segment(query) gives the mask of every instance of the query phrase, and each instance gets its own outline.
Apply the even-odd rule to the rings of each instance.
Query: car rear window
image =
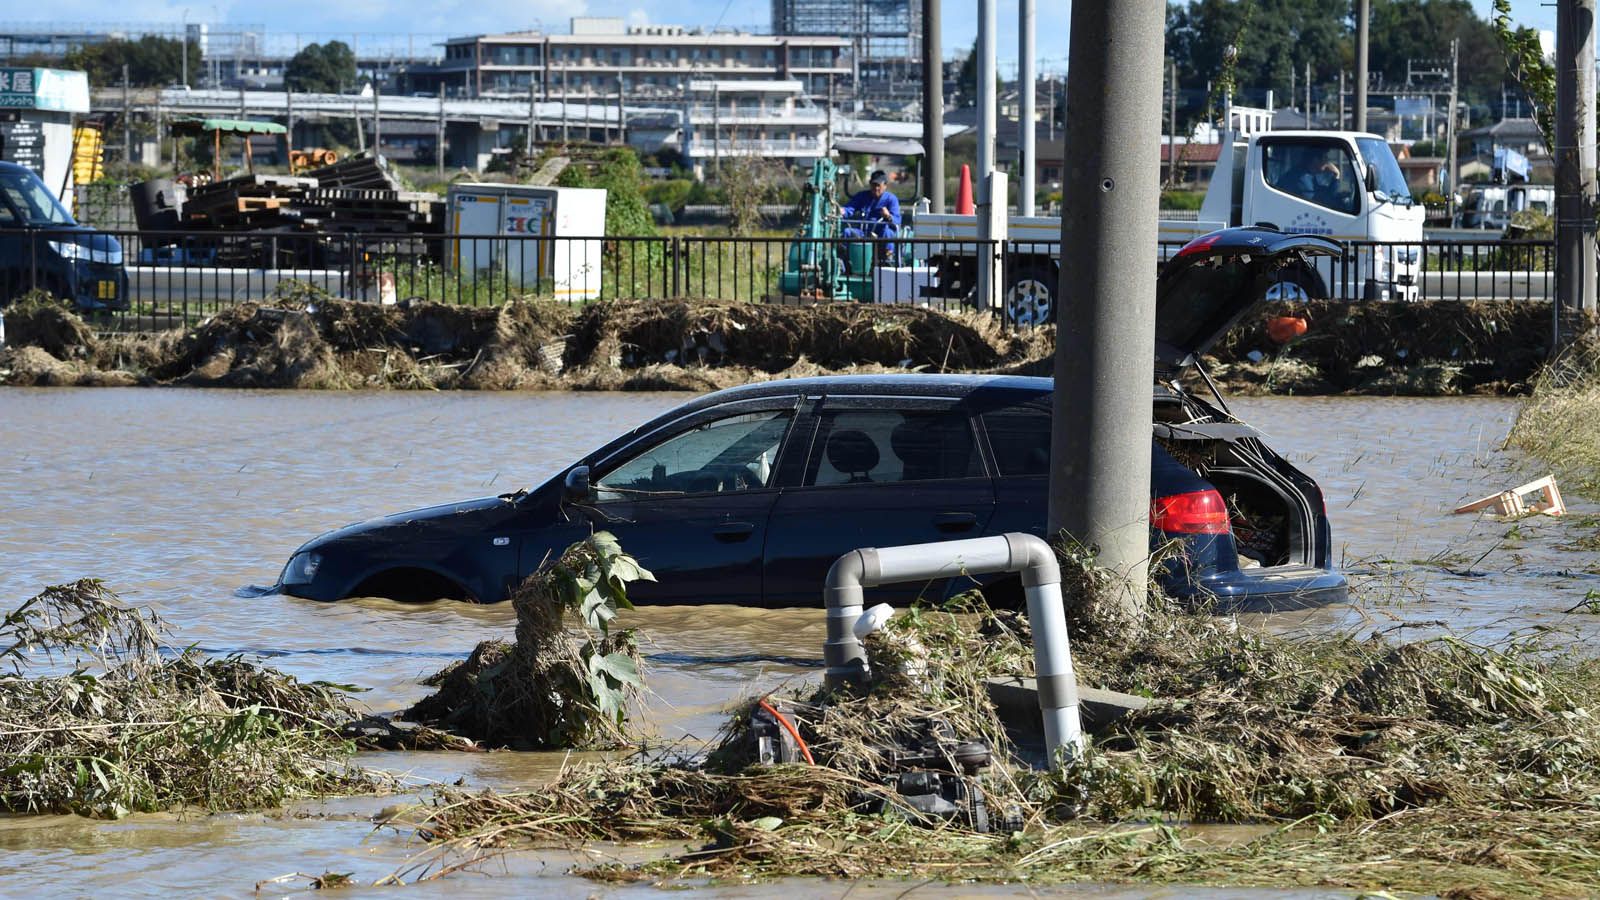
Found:
[[[842,410],[822,413],[816,458],[804,483],[817,486],[862,483],[889,483],[979,477],[985,474],[975,446],[970,422],[963,412],[929,410]]]
[[[1019,406],[984,412],[982,417],[999,475],[1003,477],[1047,475],[1049,471],[1051,436],[1051,415],[1046,409],[1032,406]]]

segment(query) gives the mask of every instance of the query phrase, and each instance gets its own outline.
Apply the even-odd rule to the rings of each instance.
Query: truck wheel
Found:
[[[1264,291],[1264,299],[1268,301],[1284,301],[1301,303],[1327,296],[1327,292],[1321,285],[1321,280],[1316,273],[1300,267],[1283,270],[1280,276]]]
[[[1055,299],[1057,282],[1054,267],[1035,264],[1023,268],[1009,285],[1005,297],[1005,308],[1007,320],[1014,325],[1028,327],[1047,324],[1056,321]]]

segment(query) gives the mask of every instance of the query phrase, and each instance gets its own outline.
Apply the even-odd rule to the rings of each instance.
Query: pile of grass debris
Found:
[[[612,301],[577,309],[549,301],[519,298],[490,308],[413,301],[391,306],[339,300],[313,288],[284,284],[271,299],[233,306],[187,330],[96,336],[66,305],[39,294],[7,309],[10,343],[0,353],[0,383],[16,385],[157,385],[314,389],[657,389],[708,390],[752,381],[834,372],[981,371],[1048,354],[1050,330],[1018,334],[1001,330],[991,317],[866,304],[829,304],[807,307],[679,301]]]
[[[1524,301],[1324,302],[1274,303],[1247,317],[1211,351],[1210,369],[1216,379],[1232,393],[1355,394],[1426,396],[1479,393],[1526,394],[1552,353],[1551,309],[1548,303]],[[1280,315],[1307,319],[1307,332],[1283,346],[1271,340],[1265,322]],[[1581,330],[1586,319],[1571,313],[1565,328]]]
[[[623,551],[610,533],[600,531],[572,545],[557,558],[547,561],[513,593],[511,600],[517,619],[514,644],[499,640],[480,643],[467,660],[455,663],[423,682],[439,689],[402,713],[400,719],[440,729],[489,746],[529,750],[554,749],[609,749],[625,744],[626,709],[640,690],[639,657],[632,630],[611,628],[617,610],[632,608],[625,593],[628,582],[654,577]],[[582,624],[576,635],[565,627],[570,613]]]
[[[1082,682],[1162,698],[1102,728],[1084,755],[1058,772],[1034,772],[1002,730],[982,684],[991,676],[1025,673],[1032,656],[1025,621],[967,601],[957,608],[901,616],[867,648],[879,681],[862,696],[814,694],[787,704],[816,765],[763,765],[753,760],[749,708],[738,711],[723,742],[708,757],[575,766],[545,789],[515,794],[445,792],[412,816],[421,833],[441,840],[428,866],[459,852],[604,840],[672,839],[704,846],[636,867],[600,867],[587,874],[610,879],[815,875],[1054,881],[1126,879],[1248,885],[1304,884],[1446,892],[1459,885],[1515,896],[1593,891],[1600,881],[1600,719],[1589,710],[1600,689],[1600,666],[1526,646],[1486,649],[1451,638],[1401,645],[1380,635],[1282,638],[1229,619],[1158,607],[1138,629],[1101,631],[1073,646]],[[990,810],[1014,822],[999,833],[980,833],[958,819],[936,820],[909,807],[892,788],[893,746],[912,739],[935,718],[963,740],[979,736],[995,749],[996,764],[979,779]],[[1219,841],[1204,830],[1205,823],[1256,824],[1248,839]]]
[[[1572,345],[1539,378],[1531,396],[1521,409],[1507,442],[1552,465],[1565,484],[1590,497],[1600,497],[1600,341],[1587,337]]]
[[[293,798],[374,792],[389,784],[347,763],[356,746],[340,737],[339,727],[354,717],[337,686],[303,682],[238,657],[207,658],[192,650],[175,651],[162,644],[160,619],[146,611],[127,607],[97,580],[49,587],[0,619],[0,623],[0,715],[0,810],[25,813],[66,812],[102,817],[191,806],[217,811],[275,807]]]

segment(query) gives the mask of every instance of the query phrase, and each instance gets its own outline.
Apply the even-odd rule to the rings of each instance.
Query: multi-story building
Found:
[[[823,154],[829,125],[827,112],[808,101],[798,81],[698,80],[689,83],[685,108],[682,150],[698,177],[727,160],[739,157],[757,157],[781,160],[789,164],[808,163]]]
[[[463,85],[475,96],[535,94],[542,99],[618,96],[619,90],[629,102],[672,99],[688,96],[692,81],[796,81],[807,96],[826,97],[832,80],[841,97],[847,96],[852,69],[849,61],[850,40],[833,35],[788,36],[692,30],[670,25],[627,27],[620,18],[574,18],[571,34],[547,34],[536,31],[448,38],[442,62],[436,67],[437,77],[450,90]],[[410,75],[417,91],[435,87],[420,80],[429,73],[415,69]]]
[[[920,95],[923,26],[920,0],[772,0],[772,32],[783,35],[849,35],[858,96],[867,102],[916,100]]]

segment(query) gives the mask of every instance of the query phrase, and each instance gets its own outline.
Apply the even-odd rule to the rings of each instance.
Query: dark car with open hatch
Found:
[[[801,606],[821,604],[823,578],[834,559],[852,549],[1045,530],[1053,382],[1045,377],[910,374],[811,378],[746,385],[701,396],[609,442],[535,489],[392,515],[324,534],[295,551],[278,583],[287,594],[326,601],[356,596],[498,602],[547,558],[593,530],[608,530],[659,579],[630,585],[630,599],[639,603]],[[1159,280],[1151,507],[1152,546],[1182,541],[1160,577],[1173,595],[1214,600],[1222,607],[1285,608],[1343,600],[1346,580],[1332,566],[1330,529],[1319,486],[1228,413],[1222,398],[1203,399],[1179,384],[1183,371],[1257,302],[1279,268],[1301,263],[1302,255],[1338,253],[1329,241],[1241,227],[1197,239],[1164,267]],[[958,591],[972,584],[966,580],[874,590],[885,599]],[[1011,585],[990,585],[1003,596]]]

